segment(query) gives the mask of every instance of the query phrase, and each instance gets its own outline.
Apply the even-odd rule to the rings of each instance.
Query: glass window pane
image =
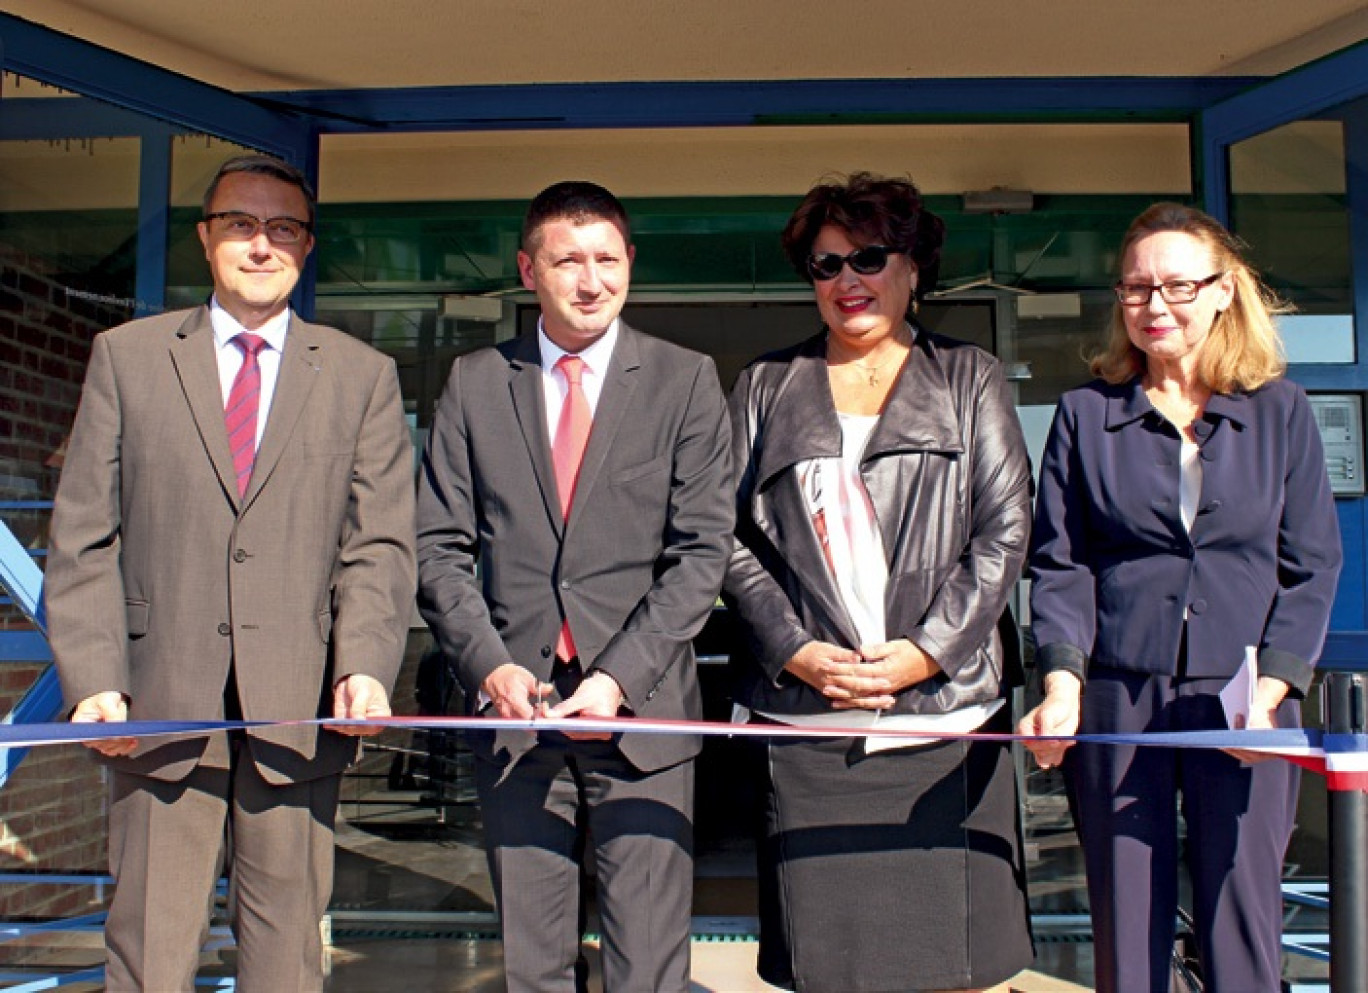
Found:
[[[1235,144],[1230,148],[1231,227],[1250,245],[1251,257],[1272,288],[1297,307],[1298,314],[1282,319],[1281,328],[1291,362],[1354,362],[1353,313],[1349,219],[1346,197],[1346,167],[1343,125],[1337,120],[1297,121]]]
[[[0,141],[0,520],[41,565],[47,546],[50,508],[94,335],[127,320],[134,310],[140,147],[135,138],[51,140],[45,139]],[[106,871],[105,774],[79,745],[31,750],[0,790],[0,863],[10,870],[101,875]],[[45,647],[18,608],[6,600],[0,607],[0,715],[9,714],[50,670]],[[99,911],[110,888],[94,882],[90,885],[4,885],[0,899],[8,918],[36,918]],[[40,120],[61,102],[85,99],[7,73],[0,84],[0,113]],[[21,713],[26,721],[57,719],[58,702],[36,710],[29,703]],[[0,967],[34,953],[9,944]],[[85,954],[90,965],[103,958],[97,949],[76,952],[75,963]]]
[[[207,301],[212,291],[211,279],[196,226],[202,215],[203,193],[222,162],[234,156],[251,153],[253,149],[205,135],[193,135],[174,139],[171,155],[171,212],[167,268],[166,310],[195,306]]]

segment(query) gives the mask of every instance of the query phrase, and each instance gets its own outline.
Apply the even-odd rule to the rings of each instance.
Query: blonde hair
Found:
[[[1293,309],[1265,286],[1243,257],[1244,244],[1215,219],[1194,207],[1163,201],[1148,208],[1133,221],[1122,240],[1120,257],[1123,261],[1136,242],[1152,234],[1177,231],[1197,239],[1209,249],[1217,269],[1234,277],[1234,291],[1230,305],[1216,315],[1198,360],[1198,376],[1206,387],[1216,393],[1251,391],[1284,374],[1287,362],[1273,318]],[[1109,324],[1105,348],[1088,361],[1093,374],[1115,385],[1145,372],[1147,356],[1130,342],[1125,326],[1122,305],[1115,303]]]

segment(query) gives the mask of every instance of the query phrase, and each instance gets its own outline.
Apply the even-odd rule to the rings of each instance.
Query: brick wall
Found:
[[[92,340],[97,332],[129,319],[129,309],[92,299],[38,261],[0,245],[0,499],[40,499],[50,497],[57,475],[51,459],[60,448],[75,414]]]
[[[0,245],[0,500],[51,500],[60,468],[60,450],[74,418],[92,340],[97,332],[128,319],[129,310],[81,295],[78,285],[41,261]],[[32,750],[0,793],[0,871],[106,872],[105,806],[107,793],[103,773],[81,746],[60,746]],[[92,910],[101,895],[95,887],[0,884],[0,918],[36,918],[71,915]],[[0,657],[0,714],[6,714],[45,668],[42,664],[6,662]],[[26,548],[46,548],[48,514],[44,511],[4,511],[5,521]],[[28,626],[15,608],[0,608],[0,630]]]

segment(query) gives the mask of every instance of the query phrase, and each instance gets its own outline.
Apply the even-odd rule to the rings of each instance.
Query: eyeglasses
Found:
[[[299,243],[306,233],[313,229],[309,222],[286,216],[282,216],[263,219],[249,213],[237,211],[206,213],[204,220],[209,221],[221,221],[220,229],[227,238],[236,241],[251,241],[264,228],[269,242],[278,245],[293,245]]]
[[[1195,301],[1201,290],[1222,278],[1226,273],[1219,272],[1200,280],[1171,280],[1156,285],[1132,283],[1117,283],[1114,287],[1115,294],[1121,304],[1127,306],[1141,306],[1149,303],[1154,292],[1158,290],[1164,302],[1170,304],[1183,304]]]
[[[844,256],[836,253],[826,253],[810,255],[806,261],[807,272],[815,281],[827,281],[839,276],[844,266],[848,264],[852,271],[860,275],[874,275],[884,270],[890,255],[897,254],[895,250],[884,246],[872,245],[859,248]]]

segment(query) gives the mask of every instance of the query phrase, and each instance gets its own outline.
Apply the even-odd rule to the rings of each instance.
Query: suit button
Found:
[[[553,650],[551,646],[545,645],[540,649],[540,653],[543,658],[547,658],[551,657]]]
[[[234,552],[233,557],[234,561],[239,563],[243,562],[247,559],[248,555],[243,549],[238,549]]]
[[[227,636],[231,634],[231,627],[227,622],[219,624],[217,630],[220,635]]]
[[[562,579],[559,584],[561,589],[566,590],[570,589],[571,585],[570,580]]]
[[[1208,602],[1201,598],[1196,599],[1198,600],[1193,601],[1190,607],[1191,613],[1196,614],[1200,614],[1205,611]]]

